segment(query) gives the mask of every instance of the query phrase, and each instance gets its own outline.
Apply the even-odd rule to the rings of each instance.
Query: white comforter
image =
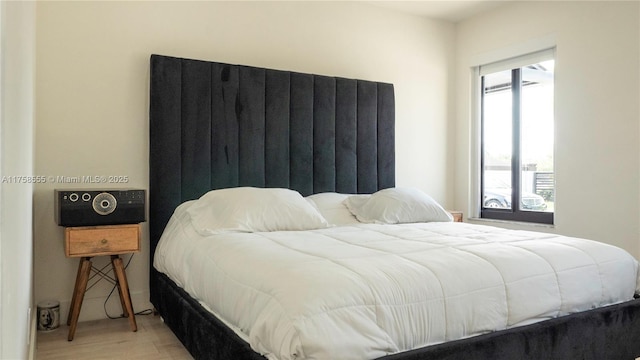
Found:
[[[255,351],[274,359],[370,359],[423,346],[520,325],[632,299],[638,280],[638,262],[624,250],[598,242],[540,233],[507,230],[463,223],[431,223],[396,225],[365,225],[334,227],[323,230],[224,234],[205,237],[196,233],[185,214],[172,218],[157,248],[154,265],[246,339]]]

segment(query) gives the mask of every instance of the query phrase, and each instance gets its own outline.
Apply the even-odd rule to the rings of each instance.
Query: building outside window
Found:
[[[486,65],[480,66],[481,150],[481,172],[480,177],[481,217],[486,218],[552,224],[555,205],[554,156],[554,77],[555,63],[553,50],[547,50]]]

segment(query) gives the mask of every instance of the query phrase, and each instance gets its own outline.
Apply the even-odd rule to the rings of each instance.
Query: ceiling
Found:
[[[420,16],[444,20],[453,22],[457,22],[481,12],[507,4],[510,1],[475,0],[421,1],[392,1],[367,1],[369,4],[415,15]]]

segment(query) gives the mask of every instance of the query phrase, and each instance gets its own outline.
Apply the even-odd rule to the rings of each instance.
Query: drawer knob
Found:
[[[107,244],[108,240],[106,239],[102,239],[101,242],[102,246],[103,245]]]

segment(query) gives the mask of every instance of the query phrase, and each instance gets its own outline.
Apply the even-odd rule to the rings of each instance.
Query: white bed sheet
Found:
[[[598,242],[535,232],[516,231],[463,223],[429,223],[394,225],[362,225],[333,227],[321,230],[227,234],[201,236],[194,230],[184,209],[188,206],[187,202],[178,209],[168,224],[156,251],[154,265],[248,341],[254,350],[272,359],[372,359],[389,354],[520,325],[632,299],[638,287],[638,262],[622,249]]]

